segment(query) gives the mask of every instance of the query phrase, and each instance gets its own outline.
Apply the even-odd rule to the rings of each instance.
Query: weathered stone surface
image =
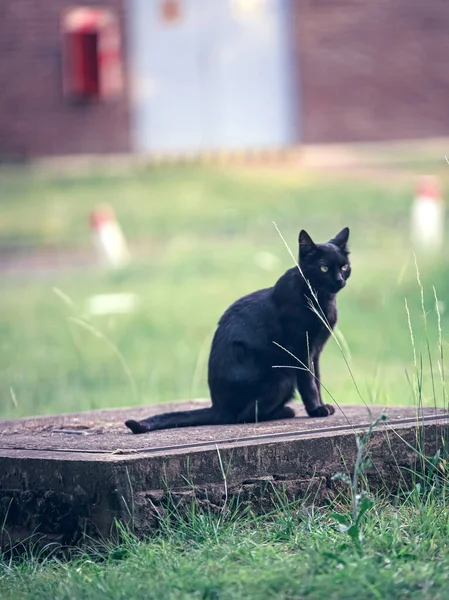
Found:
[[[322,504],[334,496],[336,488],[331,478],[337,472],[352,470],[356,455],[356,433],[365,429],[383,409],[372,405],[370,415],[366,407],[343,406],[343,411],[327,419],[307,419],[298,403],[297,419],[247,425],[200,427],[162,431],[136,436],[129,433],[123,425],[123,420],[131,415],[138,418],[161,411],[161,407],[122,409],[0,422],[0,522],[6,522],[1,544],[10,545],[36,534],[46,542],[55,541],[70,545],[79,543],[85,534],[90,537],[109,536],[115,519],[131,524],[136,534],[146,534],[156,527],[158,518],[174,505],[181,507],[195,501],[213,511],[220,511],[225,504],[238,503],[260,512],[284,501],[300,500]],[[370,484],[376,488],[384,487],[391,491],[410,484],[411,470],[422,470],[422,459],[414,449],[419,447],[425,456],[434,456],[448,437],[449,418],[442,410],[424,409],[418,416],[413,408],[387,407],[387,424],[378,427],[370,438],[369,451],[373,464],[368,473]],[[174,410],[180,407],[173,403],[162,410]],[[60,433],[66,431],[86,433]]]

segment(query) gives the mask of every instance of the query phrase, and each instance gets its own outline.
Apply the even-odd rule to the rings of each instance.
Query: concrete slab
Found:
[[[355,434],[365,429],[384,410],[388,417],[386,424],[379,427],[371,438],[370,453],[374,464],[369,474],[372,486],[393,489],[410,481],[410,469],[420,469],[422,461],[412,448],[421,448],[426,456],[432,456],[442,447],[449,431],[449,415],[440,409],[423,409],[418,413],[413,407],[343,406],[330,418],[309,420],[300,404],[296,403],[297,418],[290,420],[243,425],[200,427],[166,430],[135,436],[123,426],[124,419],[131,417],[139,419],[158,412],[207,405],[207,401],[199,400],[194,402],[110,410],[5,421],[0,421],[0,522],[7,524],[0,543],[11,545],[37,534],[43,542],[55,541],[65,544],[77,544],[85,534],[91,537],[109,536],[115,519],[128,522],[137,534],[146,534],[157,525],[158,518],[172,502],[190,502],[193,497],[213,510],[220,510],[224,502],[237,501],[245,505],[249,503],[257,510],[268,508],[280,491],[288,499],[314,498],[319,503],[335,495],[335,484],[330,478],[337,472],[352,468],[356,454]]]

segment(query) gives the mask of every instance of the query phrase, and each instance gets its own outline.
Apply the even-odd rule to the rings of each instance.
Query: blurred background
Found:
[[[449,68],[449,4],[443,0],[339,0],[99,0],[94,4],[61,0],[17,0],[0,5],[0,418],[151,403],[207,396],[207,359],[217,319],[234,299],[271,284],[293,263],[274,222],[296,257],[298,231],[305,227],[316,241],[325,241],[349,225],[353,276],[339,298],[339,330],[324,352],[323,381],[337,403],[446,404],[445,375],[449,297],[448,233],[445,198],[449,181]]]

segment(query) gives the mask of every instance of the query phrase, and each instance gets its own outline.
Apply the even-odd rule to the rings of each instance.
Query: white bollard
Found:
[[[422,178],[418,186],[416,196],[412,207],[411,224],[411,234],[412,242],[416,249],[432,253],[436,253],[441,250],[444,242],[445,208],[439,184],[436,178],[428,176]]]
[[[90,223],[92,231],[94,244],[96,248],[99,258],[102,263],[116,268],[124,266],[129,262],[130,256],[129,251],[123,233],[112,209],[108,207],[100,207],[91,213],[90,218]]]

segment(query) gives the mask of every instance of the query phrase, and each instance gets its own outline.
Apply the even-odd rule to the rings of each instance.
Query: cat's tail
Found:
[[[155,430],[181,427],[211,425],[224,424],[226,421],[221,414],[212,407],[207,408],[159,414],[140,421],[128,420],[124,424],[135,434],[144,433]]]

